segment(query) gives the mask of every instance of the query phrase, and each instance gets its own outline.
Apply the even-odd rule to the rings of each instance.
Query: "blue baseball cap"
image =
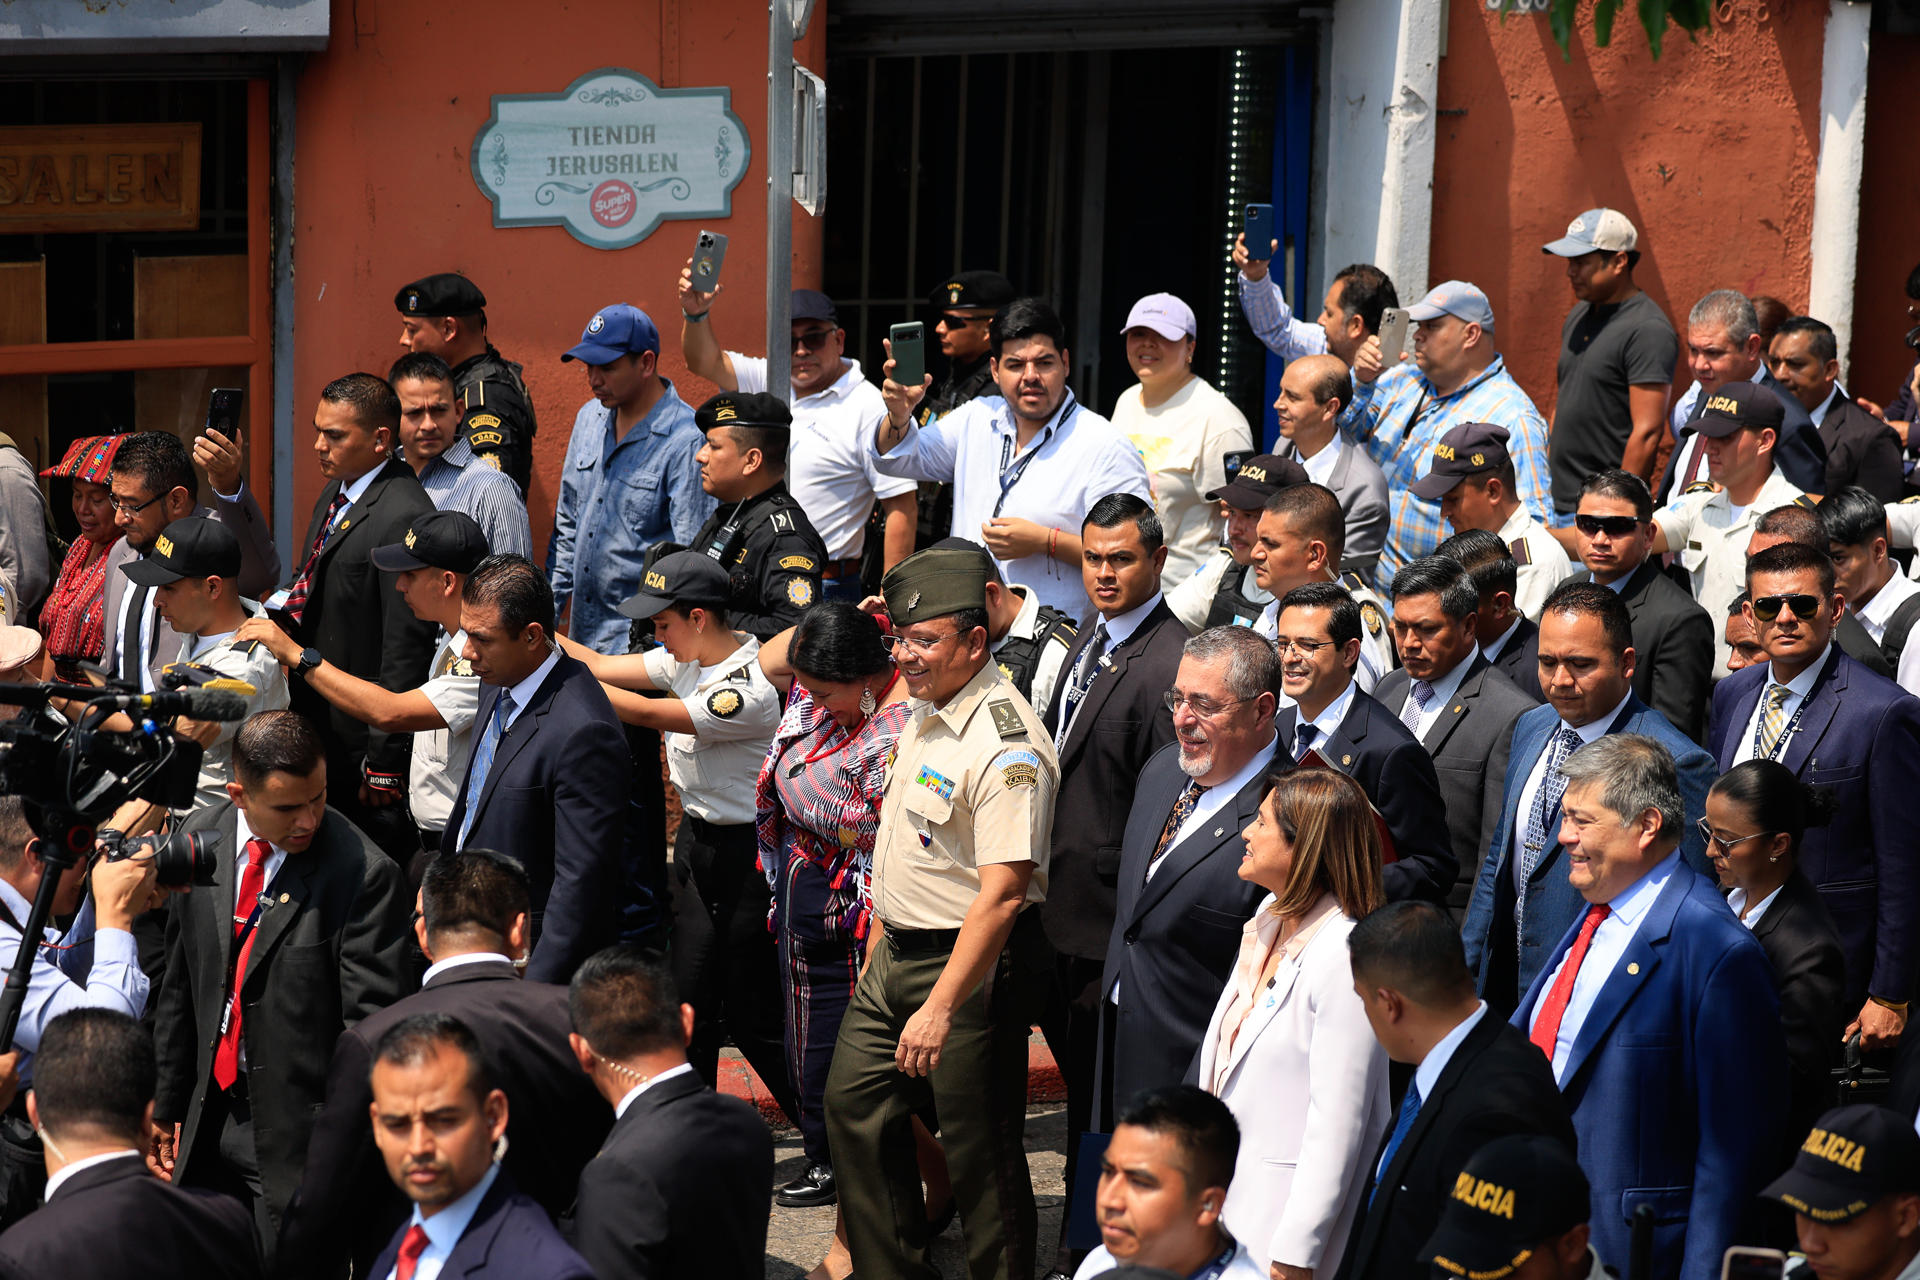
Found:
[[[660,353],[660,341],[657,327],[645,312],[633,305],[621,303],[603,308],[592,317],[583,332],[580,342],[561,356],[562,361],[577,360],[594,365],[607,364],[623,356],[643,352]]]

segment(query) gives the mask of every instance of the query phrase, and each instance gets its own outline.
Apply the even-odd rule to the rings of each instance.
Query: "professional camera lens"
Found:
[[[163,844],[156,843],[154,854],[156,881],[160,886],[179,887],[189,885],[209,886],[214,884],[218,858],[218,837],[200,833],[176,832]]]

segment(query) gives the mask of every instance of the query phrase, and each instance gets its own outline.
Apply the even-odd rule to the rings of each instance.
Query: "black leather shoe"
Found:
[[[809,1166],[800,1176],[777,1190],[774,1197],[777,1204],[787,1207],[814,1207],[834,1204],[837,1200],[837,1183],[831,1166],[815,1164]]]

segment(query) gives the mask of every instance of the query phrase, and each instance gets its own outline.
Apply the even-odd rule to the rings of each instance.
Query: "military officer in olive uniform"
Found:
[[[1227,484],[1206,494],[1206,500],[1220,503],[1225,516],[1227,538],[1192,576],[1172,588],[1164,595],[1169,608],[1192,634],[1219,625],[1253,625],[1273,597],[1256,583],[1251,560],[1259,519],[1267,499],[1282,488],[1309,481],[1300,463],[1272,454],[1250,454],[1237,451],[1226,455]]]
[[[883,581],[899,668],[913,698],[911,716],[901,733],[881,809],[872,867],[873,926],[866,965],[841,1026],[827,1087],[825,1110],[850,1250],[858,1273],[935,1280],[909,1120],[931,1102],[939,1120],[966,1239],[969,1276],[1026,1279],[1034,1274],[1036,1212],[1023,1144],[1028,1033],[1051,967],[1034,906],[1043,900],[1059,763],[1044,725],[991,661],[985,611],[986,574],[976,554],[931,548],[899,562]]]
[[[482,460],[509,475],[526,495],[530,483],[532,442],[536,431],[534,410],[522,376],[522,366],[503,357],[488,339],[484,293],[464,275],[440,272],[401,287],[394,302],[403,319],[400,344],[409,350],[434,353],[451,365],[455,392],[464,406],[458,434]]]
[[[698,409],[694,420],[707,439],[697,455],[702,488],[720,504],[695,537],[692,549],[710,556],[728,571],[733,593],[726,604],[731,625],[764,641],[798,622],[800,615],[818,599],[826,546],[788,490],[784,480],[792,418],[786,401],[766,393],[722,392]]]
[[[914,415],[921,426],[979,396],[997,394],[997,385],[992,378],[989,324],[996,310],[1018,296],[1010,281],[996,271],[962,271],[934,287],[927,300],[936,317],[933,331],[949,364],[946,376],[931,387]],[[923,549],[946,536],[952,525],[952,484],[925,482],[920,483],[916,546]]]

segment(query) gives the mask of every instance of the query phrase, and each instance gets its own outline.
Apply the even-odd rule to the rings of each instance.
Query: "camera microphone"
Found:
[[[202,721],[230,722],[245,719],[248,713],[247,697],[232,690],[201,688],[157,692],[152,694],[118,696],[96,700],[91,704],[159,719],[180,716]]]

